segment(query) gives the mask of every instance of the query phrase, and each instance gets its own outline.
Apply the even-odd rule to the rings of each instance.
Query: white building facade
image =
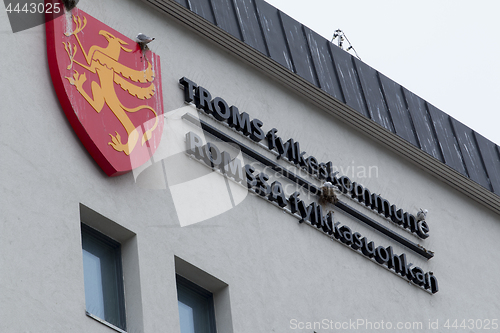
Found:
[[[157,94],[161,91],[163,128],[149,160],[125,174],[109,177],[95,160],[67,118],[51,77],[44,24],[13,34],[5,11],[0,14],[2,57],[1,187],[0,244],[0,332],[8,332],[295,332],[462,332],[500,331],[499,245],[500,229],[500,147],[450,118],[423,100],[333,45],[318,43],[318,36],[262,1],[191,1],[85,0],[64,15],[70,31],[76,28],[71,16],[88,17],[87,32],[92,17],[133,40],[139,31],[156,38],[147,46],[161,61],[161,82],[154,81]],[[104,77],[87,75],[83,88],[95,102],[98,98],[92,85],[103,85]],[[197,309],[198,297],[189,298],[190,291],[207,300],[207,308]],[[113,111],[108,96],[101,114]],[[137,147],[150,147],[147,139],[139,137]],[[114,262],[110,279],[106,260]],[[111,153],[124,154],[106,142]],[[277,31],[283,31],[284,39],[273,39]],[[425,218],[417,218],[419,210],[428,210]],[[76,64],[72,70],[92,71]],[[296,36],[304,37],[305,52]],[[281,43],[288,53],[278,53]],[[120,249],[107,257],[108,249]],[[349,82],[349,73],[358,75]]]

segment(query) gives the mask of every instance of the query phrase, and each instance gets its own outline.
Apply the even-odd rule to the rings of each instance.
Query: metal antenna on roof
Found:
[[[333,41],[336,39],[334,38],[338,38],[338,44],[339,48],[343,49],[344,34],[342,30],[341,29],[337,29],[334,33],[333,37],[331,41],[333,44]]]
[[[333,37],[331,41],[333,43],[336,38],[338,38],[337,42],[339,49],[340,47],[343,51],[344,49],[343,45],[344,41],[345,39],[349,45],[345,51],[348,52],[351,50],[353,50],[355,54],[356,57],[360,60],[361,60],[356,51],[350,42],[345,34],[341,29],[337,29],[334,33]]]

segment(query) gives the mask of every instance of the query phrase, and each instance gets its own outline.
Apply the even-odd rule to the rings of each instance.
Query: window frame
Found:
[[[122,260],[121,249],[121,243],[120,243],[90,226],[86,225],[85,223],[81,223],[82,251],[82,261],[83,259],[83,250],[90,252],[84,249],[83,238],[84,233],[88,236],[92,237],[112,249],[114,253],[114,257],[113,259],[116,272],[116,282],[118,301],[117,299],[118,313],[123,324],[122,328],[119,322],[118,325],[110,322],[103,318],[87,310],[87,303],[86,306],[86,315],[120,332],[126,332],[127,326],[125,303],[125,295]]]
[[[205,298],[208,302],[208,314],[210,329],[210,333],[217,333],[216,325],[215,308],[214,299],[214,295],[213,293],[194,283],[182,276],[176,273],[176,278],[177,298],[179,302],[179,297],[178,284],[196,293]]]

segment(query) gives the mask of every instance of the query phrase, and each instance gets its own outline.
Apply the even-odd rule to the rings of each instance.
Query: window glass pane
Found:
[[[87,312],[106,321],[111,324],[125,330],[125,326],[123,286],[121,267],[121,263],[120,244],[90,228],[82,225],[82,238],[83,256],[84,276],[86,307]]]
[[[183,278],[178,276],[177,281],[178,300],[179,308],[179,313],[181,328],[181,333],[215,333],[215,320],[213,306],[213,298],[211,293]]]
[[[194,320],[193,309],[187,305],[179,301],[178,300],[179,312],[181,331],[181,333],[195,333],[194,326]]]
[[[86,309],[87,311],[101,318],[105,318],[104,313],[104,298],[102,289],[101,268],[100,259],[96,256],[83,249],[84,282],[85,291]]]

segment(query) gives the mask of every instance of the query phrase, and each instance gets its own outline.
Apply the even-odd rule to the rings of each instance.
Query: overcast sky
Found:
[[[266,0],[266,1],[331,41],[335,29],[342,29],[364,62],[494,142],[500,145],[500,54],[500,1],[494,0],[425,0],[413,1],[391,0],[350,0],[346,1],[324,0]]]

